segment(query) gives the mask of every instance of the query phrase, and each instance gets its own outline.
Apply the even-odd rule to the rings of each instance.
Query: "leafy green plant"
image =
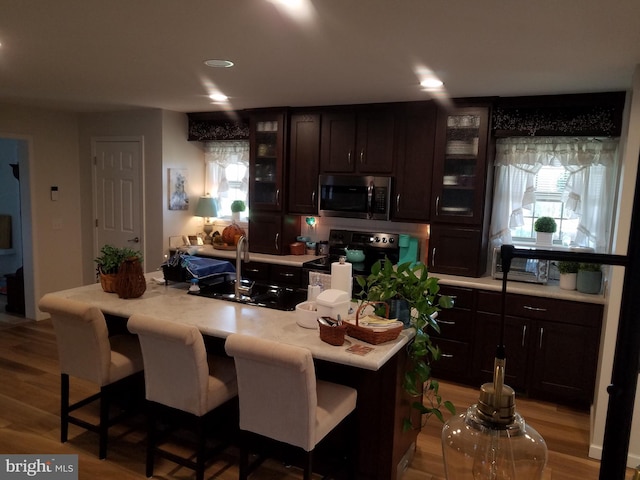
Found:
[[[232,212],[241,212],[245,211],[246,207],[245,202],[241,200],[236,200],[232,202],[230,207]]]
[[[100,251],[100,255],[94,260],[97,265],[98,272],[105,274],[116,274],[122,262],[128,258],[135,257],[142,262],[142,256],[141,252],[125,247],[121,248],[110,245],[104,245]]]
[[[602,271],[601,266],[601,264],[593,263],[580,263],[579,266],[579,270],[585,271],[596,272],[600,272]]]
[[[577,273],[577,272],[579,268],[579,264],[578,262],[566,261],[559,261],[557,264],[558,269],[560,274],[562,274]]]
[[[456,409],[450,401],[443,401],[438,392],[439,386],[438,382],[431,378],[431,363],[441,358],[440,348],[433,343],[429,334],[429,327],[438,333],[440,329],[434,314],[442,309],[450,308],[454,305],[451,297],[439,294],[440,287],[437,278],[429,276],[426,265],[407,262],[394,267],[389,260],[378,260],[371,268],[371,273],[366,277],[356,277],[361,290],[358,296],[360,302],[388,302],[393,299],[406,301],[411,313],[410,323],[417,333],[407,346],[410,365],[403,378],[403,389],[413,397],[420,397],[420,401],[415,401],[410,405],[424,415],[434,415],[444,422],[441,409],[442,405],[453,414]],[[403,422],[403,430],[414,428],[410,418],[405,418]],[[426,399],[429,405],[424,405]]]
[[[537,219],[534,224],[534,231],[539,232],[553,233],[556,231],[557,227],[556,221],[552,217],[546,216],[542,216]]]

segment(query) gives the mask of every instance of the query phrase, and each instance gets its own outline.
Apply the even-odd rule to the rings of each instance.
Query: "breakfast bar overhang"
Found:
[[[160,285],[148,274],[146,291],[141,297],[134,299],[121,299],[116,294],[103,292],[99,283],[48,294],[91,304],[101,309],[108,317],[125,321],[133,314],[141,313],[163,319],[197,326],[211,345],[221,347],[226,337],[236,332],[308,348],[313,355],[318,377],[354,387],[358,392],[356,412],[356,464],[357,478],[386,480],[400,478],[413,456],[420,423],[419,413],[410,407],[413,400],[402,390],[402,379],[409,360],[405,347],[413,335],[413,329],[405,329],[396,340],[377,345],[368,345],[374,348],[364,356],[348,352],[349,343],[339,347],[321,341],[317,330],[304,328],[296,324],[296,313],[188,295],[186,284]],[[410,415],[416,428],[403,432],[403,419]],[[362,343],[358,340],[349,339],[352,345]]]

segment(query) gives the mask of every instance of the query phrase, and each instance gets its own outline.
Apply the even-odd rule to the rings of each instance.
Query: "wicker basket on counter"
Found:
[[[378,344],[390,341],[395,340],[403,329],[403,325],[399,325],[396,327],[386,329],[382,331],[375,331],[371,328],[365,327],[359,325],[359,317],[366,306],[380,304],[385,306],[386,312],[384,317],[389,318],[389,305],[385,302],[365,302],[357,309],[355,319],[355,324],[347,322],[347,335],[371,344]]]
[[[320,336],[321,340],[332,345],[336,346],[340,346],[344,344],[347,327],[346,323],[342,323],[342,325],[330,326],[325,325],[318,321]]]

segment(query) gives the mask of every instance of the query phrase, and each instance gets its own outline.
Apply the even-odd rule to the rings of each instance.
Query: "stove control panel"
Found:
[[[376,233],[355,231],[343,230],[331,230],[329,241],[330,246],[350,245],[366,247],[398,249],[398,234],[384,233]]]

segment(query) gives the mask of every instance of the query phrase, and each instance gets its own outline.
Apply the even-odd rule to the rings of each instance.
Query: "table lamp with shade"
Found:
[[[196,207],[195,216],[202,217],[205,219],[203,229],[205,233],[205,244],[211,244],[212,242],[211,234],[213,230],[213,226],[211,223],[211,218],[217,217],[217,211],[215,199],[207,195],[200,197]]]

